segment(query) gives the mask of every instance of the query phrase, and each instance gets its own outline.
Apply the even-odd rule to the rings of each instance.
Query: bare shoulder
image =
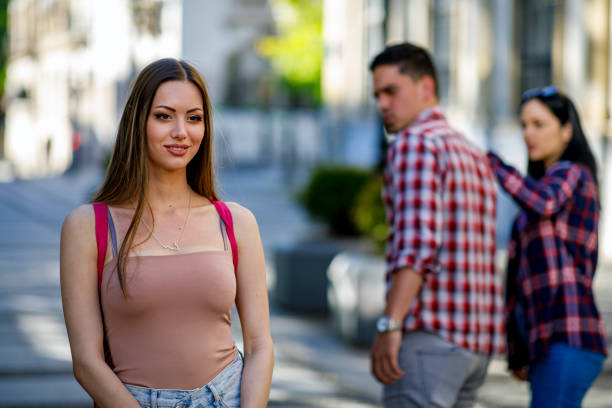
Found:
[[[83,204],[76,208],[67,215],[64,221],[62,231],[62,235],[67,234],[73,235],[74,234],[78,235],[85,234],[93,231],[94,225],[94,212],[91,204]]]
[[[227,205],[232,215],[233,221],[235,225],[238,229],[245,230],[249,230],[257,227],[257,223],[255,217],[251,211],[245,207],[237,203],[233,202],[226,202]]]
[[[85,266],[90,261],[93,266],[97,255],[96,249],[95,230],[95,218],[93,209],[91,204],[85,204],[76,208],[66,216],[61,232],[60,251],[60,271],[63,276],[71,275],[75,273],[79,275],[79,271],[89,271]],[[77,268],[75,265],[81,265]]]

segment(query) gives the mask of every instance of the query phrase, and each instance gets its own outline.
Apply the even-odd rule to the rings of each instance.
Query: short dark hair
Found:
[[[421,47],[415,45],[411,43],[406,42],[386,47],[380,54],[376,55],[370,64],[369,69],[373,72],[375,68],[381,65],[398,65],[400,73],[409,75],[415,82],[425,76],[429,76],[434,80],[436,97],[439,97],[439,93],[437,75],[436,69],[431,56],[428,51]]]

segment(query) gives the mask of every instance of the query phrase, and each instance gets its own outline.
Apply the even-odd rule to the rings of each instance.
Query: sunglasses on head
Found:
[[[548,97],[553,96],[558,94],[558,88],[553,85],[540,88],[534,88],[527,90],[522,94],[521,101],[523,102],[530,99],[538,97]]]

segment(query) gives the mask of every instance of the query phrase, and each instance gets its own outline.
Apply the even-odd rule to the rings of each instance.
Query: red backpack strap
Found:
[[[106,204],[100,203],[94,203],[93,206],[95,217],[95,231],[98,254],[97,264],[98,274],[98,292],[100,296],[104,263],[108,244],[108,227],[107,208]],[[109,360],[106,354],[107,346],[105,338],[105,357],[108,363]],[[93,407],[98,408],[98,405],[94,402]]]
[[[98,267],[98,290],[100,294],[101,287],[104,263],[106,255],[108,240],[108,227],[107,208],[106,204],[100,203],[94,203],[93,207],[95,215],[95,231],[98,253],[97,265]]]
[[[232,251],[232,256],[234,267],[235,272],[237,275],[238,259],[238,252],[237,245],[235,237],[234,232],[233,220],[232,215],[229,209],[225,203],[221,201],[212,201],[212,202],[225,225],[226,230],[230,243]]]

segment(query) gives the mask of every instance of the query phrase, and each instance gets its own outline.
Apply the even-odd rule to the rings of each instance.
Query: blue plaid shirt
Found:
[[[520,369],[537,359],[547,355],[551,343],[560,342],[579,348],[607,354],[604,325],[595,303],[592,286],[598,255],[598,233],[599,205],[597,197],[597,187],[589,170],[584,166],[566,161],[557,162],[548,168],[543,178],[539,180],[523,176],[493,153],[488,153],[490,163],[501,185],[513,198],[522,209],[514,223],[510,244],[506,286],[508,359],[510,369]]]

